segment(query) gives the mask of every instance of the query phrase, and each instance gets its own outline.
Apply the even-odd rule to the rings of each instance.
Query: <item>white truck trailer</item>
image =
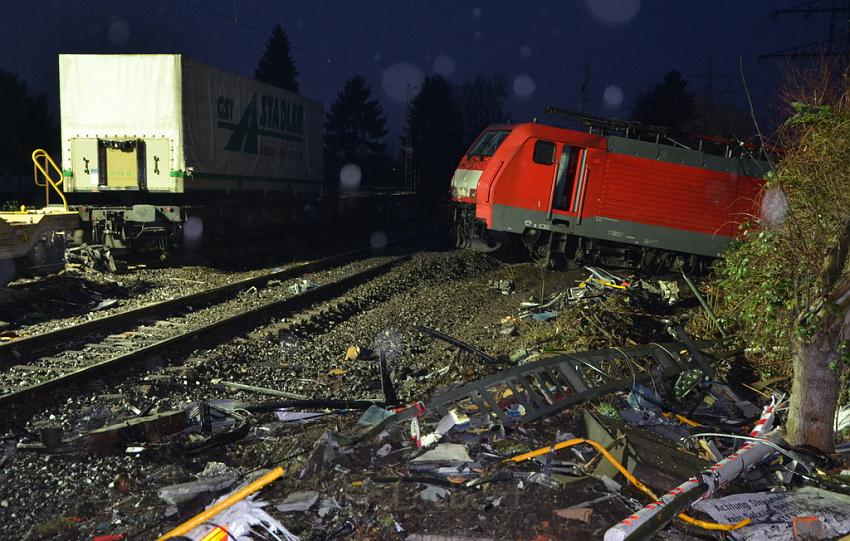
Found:
[[[241,226],[264,227],[263,221],[276,225],[304,221],[310,202],[319,198],[322,186],[323,118],[322,104],[297,94],[173,54],[105,55],[60,54],[59,59],[63,183],[87,228],[91,241],[115,248],[154,244],[162,248],[180,242],[182,226],[192,215],[204,220],[208,230]],[[241,220],[233,213],[245,214],[246,207],[251,208],[251,220]]]

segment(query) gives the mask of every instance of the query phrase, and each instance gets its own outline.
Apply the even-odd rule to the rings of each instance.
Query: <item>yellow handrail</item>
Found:
[[[63,183],[64,177],[61,170],[45,150],[41,149],[35,149],[32,154],[32,160],[34,164],[34,181],[37,186],[45,188],[45,205],[49,206],[50,190],[51,186],[61,199],[64,209],[67,210],[67,201],[60,187]],[[58,179],[54,180],[51,176],[48,169],[48,164],[58,175]],[[43,181],[39,183],[39,171],[43,177]],[[43,160],[43,165],[40,161]]]

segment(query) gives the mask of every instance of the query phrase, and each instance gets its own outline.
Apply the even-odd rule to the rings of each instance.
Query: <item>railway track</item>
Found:
[[[4,408],[68,385],[81,382],[138,363],[155,354],[189,344],[196,338],[217,334],[217,341],[262,324],[275,315],[290,314],[341,295],[352,288],[388,271],[411,256],[407,255],[385,257],[363,268],[345,272],[345,265],[369,253],[369,249],[353,251],[196,293],[122,312],[71,327],[62,328],[0,345],[0,408]],[[343,274],[309,289],[298,279],[308,273],[329,270],[338,268]],[[396,239],[393,244],[413,241],[427,234]]]

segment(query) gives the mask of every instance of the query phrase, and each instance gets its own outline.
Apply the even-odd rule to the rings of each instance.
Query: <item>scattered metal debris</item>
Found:
[[[428,403],[427,410],[448,413],[448,406],[463,400],[470,400],[480,411],[495,414],[503,424],[527,423],[577,404],[617,390],[631,388],[635,383],[649,381],[654,377],[674,377],[684,370],[700,368],[695,356],[688,353],[682,354],[683,344],[669,343],[625,348],[619,348],[588,352],[542,354],[539,360],[506,370],[433,398]]]
[[[228,388],[243,391],[256,393],[285,398],[300,400],[308,399],[309,397],[301,394],[288,392],[274,389],[249,385],[233,382],[227,382],[223,381],[216,384],[222,388]]]
[[[65,258],[68,263],[79,264],[93,270],[113,273],[117,272],[118,268],[109,248],[103,245],[93,245],[83,244],[81,245],[72,247],[65,249]]]
[[[300,279],[293,284],[288,287],[290,293],[295,294],[300,294],[311,289],[318,287],[318,285],[306,279]]]
[[[469,318],[468,343],[428,327],[398,324],[379,333],[373,344],[352,332],[313,350],[301,331],[291,329],[286,336],[261,337],[245,363],[222,379],[204,378],[205,368],[236,361],[249,339],[240,338],[228,353],[192,366],[190,371],[146,374],[126,390],[102,389],[70,419],[40,419],[40,423],[9,433],[0,450],[0,465],[24,455],[40,460],[58,460],[29,453],[100,453],[121,467],[119,472],[105,469],[96,486],[108,487],[114,509],[86,519],[86,535],[149,537],[122,524],[125,511],[147,508],[148,518],[159,522],[190,517],[206,505],[210,509],[162,538],[180,535],[193,539],[236,536],[248,522],[280,539],[341,537],[467,540],[493,533],[492,523],[519,509],[537,541],[601,532],[625,515],[606,539],[633,539],[659,531],[671,539],[688,538],[694,526],[727,531],[728,538],[836,537],[850,530],[843,511],[847,470],[805,450],[788,448],[771,427],[774,417],[758,418],[764,403],[759,392],[771,392],[783,382],[770,379],[751,392],[718,374],[709,344],[696,342],[679,328],[672,329],[675,340],[652,344],[676,318],[660,321],[679,310],[693,310],[694,303],[680,302],[677,282],[634,280],[591,267],[579,286],[561,289],[532,299],[522,280],[493,284],[499,292],[516,293],[516,313]],[[598,327],[577,324],[577,331],[592,337],[607,332],[604,343],[615,347],[574,352],[524,340],[529,328],[546,332],[571,324],[572,314],[599,319]],[[604,326],[619,315],[612,305],[662,313],[652,339],[643,341]],[[260,498],[250,495],[251,477],[278,463],[290,464],[297,475],[278,483]],[[451,344],[451,348],[423,346],[417,331]],[[444,358],[412,366],[406,361],[423,353]],[[323,356],[328,364],[312,366],[302,362],[309,355]],[[178,388],[190,398],[168,403],[167,397]],[[447,535],[415,534],[425,524]],[[250,471],[239,459],[243,454],[255,459]],[[476,295],[512,302],[476,289]],[[747,503],[751,509],[745,514],[735,508]],[[689,507],[696,513],[676,519]]]
[[[439,331],[423,326],[417,326],[416,329],[420,332],[434,337],[455,346],[464,351],[474,356],[484,362],[490,364],[499,364],[498,360],[470,345],[457,339],[447,335]]]
[[[513,280],[507,279],[500,279],[498,280],[489,280],[487,285],[490,289],[494,289],[499,291],[502,295],[508,295],[512,293],[515,289],[515,285]]]
[[[276,505],[275,508],[282,512],[305,512],[318,502],[319,498],[319,493],[316,491],[306,491],[302,492],[295,492],[288,495],[281,503]]]

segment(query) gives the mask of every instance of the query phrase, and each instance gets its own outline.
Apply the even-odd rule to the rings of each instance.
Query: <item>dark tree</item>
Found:
[[[414,154],[413,163],[419,177],[419,190],[439,197],[447,193],[452,174],[464,149],[461,132],[461,121],[451,84],[443,76],[433,75],[425,78],[420,91],[411,103],[409,127],[410,131],[406,136],[410,138]]]
[[[0,175],[32,175],[31,153],[38,148],[45,149],[58,159],[56,151],[59,147],[58,128],[49,115],[46,98],[43,94],[35,96],[30,94],[26,83],[12,72],[0,70]]]
[[[377,100],[370,100],[371,89],[362,76],[356,75],[347,81],[332,105],[326,119],[326,127],[325,144],[329,175],[335,179],[340,167],[348,163],[358,164],[363,173],[363,178],[367,182],[375,176],[385,147],[381,140],[387,133],[386,126],[386,118]]]
[[[753,123],[749,113],[737,107],[731,103],[701,103],[694,115],[692,124],[694,133],[738,139],[743,141],[749,139],[754,133]]]
[[[489,77],[478,75],[474,79],[463,82],[457,90],[457,102],[461,117],[462,139],[464,146],[469,146],[479,133],[490,124],[510,121],[508,115],[504,112],[503,105],[508,95],[507,84],[504,76],[500,75]]]
[[[675,70],[671,70],[664,75],[662,82],[654,85],[637,97],[632,108],[632,119],[645,123],[668,127],[675,133],[681,133],[685,131],[694,117],[695,109],[694,96],[687,91],[688,81],[682,77],[681,73]]]
[[[298,93],[298,84],[296,79],[298,72],[291,55],[291,46],[286,33],[280,24],[276,24],[268,41],[255,71],[255,78],[259,81],[279,87],[293,92]]]

